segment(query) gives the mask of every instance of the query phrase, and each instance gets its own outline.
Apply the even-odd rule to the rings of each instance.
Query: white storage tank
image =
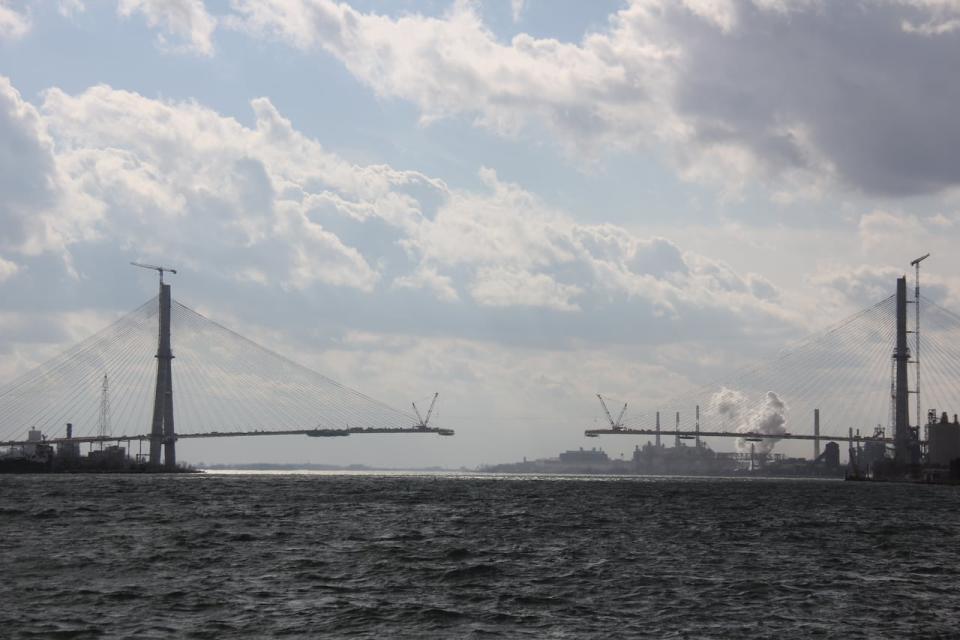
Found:
[[[43,441],[43,435],[41,431],[35,428],[31,428],[28,432],[27,437],[28,444],[24,445],[22,448],[24,455],[31,457],[36,455],[36,445],[31,443],[39,443]]]

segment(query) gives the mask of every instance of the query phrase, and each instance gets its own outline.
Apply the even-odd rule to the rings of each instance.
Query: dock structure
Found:
[[[606,429],[591,429],[585,431],[585,437],[597,437],[607,435],[647,436],[652,435],[674,436],[678,442],[682,439],[696,439],[697,435],[702,438],[735,438],[747,440],[790,440],[817,441],[821,439],[855,443],[878,439],[873,437],[868,438],[857,433],[852,433],[848,435],[822,435],[791,433],[774,434],[753,431],[743,432],[732,431],[674,430],[669,430],[624,428],[616,430]],[[889,444],[894,444],[894,438],[885,437],[878,440]]]

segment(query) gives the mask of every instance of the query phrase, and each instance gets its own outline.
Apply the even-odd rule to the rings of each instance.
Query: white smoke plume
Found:
[[[767,392],[763,404],[751,410],[747,409],[747,397],[740,391],[723,388],[712,396],[710,405],[720,420],[723,430],[734,430],[741,433],[757,433],[778,435],[786,433],[787,413],[788,407],[778,394],[772,391]],[[767,454],[771,452],[779,438],[765,438],[760,441],[751,443],[743,439],[737,439],[736,444],[738,451],[748,452],[752,443],[757,454]]]
[[[748,431],[765,434],[778,435],[786,433],[786,419],[787,407],[783,400],[773,391],[767,391],[764,405],[752,412],[750,420],[745,427],[738,430],[744,432]],[[756,452],[766,454],[771,452],[779,439],[765,438],[760,442],[754,444]],[[737,444],[738,448],[748,450],[749,446],[742,439],[738,439]]]
[[[723,387],[720,391],[716,392],[711,399],[711,406],[714,412],[719,416],[721,425],[724,430],[737,429],[742,425],[741,418],[742,409],[746,402],[746,397],[741,392]]]

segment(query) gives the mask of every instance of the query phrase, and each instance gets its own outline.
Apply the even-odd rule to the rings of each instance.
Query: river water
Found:
[[[959,637],[960,625],[960,488],[815,481],[636,478],[552,478],[431,475],[319,474],[207,475],[188,476],[0,476],[0,638],[227,638],[231,637],[504,638],[864,638]]]

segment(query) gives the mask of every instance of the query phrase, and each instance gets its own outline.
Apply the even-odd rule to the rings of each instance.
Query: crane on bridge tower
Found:
[[[176,466],[175,442],[176,438],[174,423],[172,378],[172,362],[173,358],[170,333],[171,321],[171,287],[162,280],[164,272],[176,274],[176,270],[168,267],[131,262],[133,266],[157,271],[159,275],[159,329],[155,399],[150,434],[150,446],[149,461],[152,466],[159,466],[162,446],[164,466],[171,469]]]
[[[419,421],[419,423],[415,425],[415,428],[422,429],[427,429],[429,421],[434,410],[438,397],[439,393],[435,392],[428,410],[425,417],[422,417],[415,403],[412,403],[413,410]]]
[[[597,396],[603,408],[612,430],[617,431],[623,430],[625,428],[621,422],[627,408],[627,403],[624,404],[622,409],[616,420],[614,420],[610,412],[602,395],[598,393]]]
[[[915,347],[913,356],[913,360],[915,372],[915,386],[914,391],[916,398],[917,429],[923,424],[922,417],[922,411],[920,389],[920,287],[920,263],[930,256],[929,252],[914,260],[909,264],[915,268],[915,288],[914,293],[915,323],[914,327]],[[929,441],[928,432],[925,432],[924,442]]]
[[[145,264],[137,262],[130,262],[131,265],[136,267],[158,271],[159,275],[159,280],[161,287],[164,283],[163,278],[163,273],[166,272],[174,274],[178,272],[174,269],[162,266],[153,265]]]

